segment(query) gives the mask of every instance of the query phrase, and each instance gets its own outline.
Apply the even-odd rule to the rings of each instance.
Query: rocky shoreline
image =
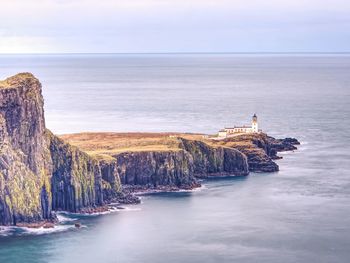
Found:
[[[201,186],[200,180],[204,178],[216,178],[226,176],[246,176],[251,172],[276,172],[280,167],[272,160],[279,159],[278,152],[296,150],[299,143],[295,138],[275,139],[263,133],[243,134],[221,140],[209,140],[206,135],[171,133],[142,134],[138,133],[104,133],[78,134],[58,137],[46,129],[40,83],[31,73],[22,73],[0,82],[0,225],[16,226],[36,228],[51,228],[57,221],[54,211],[63,211],[73,213],[91,214],[108,212],[111,204],[117,205],[141,203],[138,195],[153,192],[170,192],[184,190],[189,191]]]

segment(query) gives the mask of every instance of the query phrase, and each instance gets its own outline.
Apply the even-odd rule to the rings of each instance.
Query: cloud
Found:
[[[46,37],[18,36],[8,36],[6,37],[0,37],[0,53],[48,53],[55,52],[54,48],[55,44],[53,43],[51,38]]]
[[[344,50],[344,45],[349,44],[350,2],[342,0],[323,0],[321,5],[319,0],[283,0],[183,0],[69,0],[2,0],[0,11],[0,52],[8,52],[8,50],[51,50],[59,52],[131,52],[196,51],[267,51],[317,50],[334,51]]]

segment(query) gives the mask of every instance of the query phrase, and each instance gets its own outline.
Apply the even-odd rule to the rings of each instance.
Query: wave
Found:
[[[18,227],[19,231],[20,229],[22,233],[20,234],[25,235],[39,235],[55,233],[60,232],[68,231],[68,230],[76,228],[74,225],[56,225],[52,228],[44,228],[42,227],[38,228],[34,228]],[[80,227],[85,227],[83,226],[82,226]]]
[[[108,210],[103,212],[99,212],[88,214],[86,215],[89,216],[93,216],[104,215],[113,213],[118,212],[124,212],[135,211],[139,211],[142,209],[138,207],[123,206],[117,205],[119,206],[110,206]]]
[[[205,190],[209,189],[208,188],[205,184],[200,185],[202,186],[192,189],[188,190],[185,189],[181,189],[176,192],[199,192]]]
[[[0,228],[0,236],[7,236],[11,235],[13,231],[14,231],[16,227],[10,226],[3,226],[1,227]]]
[[[208,188],[203,184],[199,187],[198,187],[191,189],[173,189],[169,190],[165,189],[156,189],[148,190],[138,191],[133,194],[137,195],[140,199],[145,198],[145,196],[160,193],[171,193],[188,192],[188,193],[192,192],[196,192],[201,191]],[[142,204],[142,199],[141,202]]]
[[[58,212],[56,215],[59,222],[62,223],[74,221],[78,220],[77,218],[73,218],[66,216],[65,216],[63,212]]]
[[[67,221],[73,221],[78,220],[80,219],[75,217],[94,217],[96,216],[109,214],[117,212],[130,211],[139,211],[142,209],[140,208],[123,205],[125,206],[117,204],[119,203],[110,203],[109,206],[108,210],[102,212],[84,213],[77,213],[62,211],[58,212],[58,215],[60,215],[60,218]]]
[[[18,227],[16,226],[2,227],[0,231],[0,236],[5,236],[3,237],[14,235],[20,235],[18,236],[25,235],[39,235],[55,233],[67,231],[71,229],[74,229],[76,227],[73,225],[56,225],[52,228],[46,228],[42,227],[38,228]],[[80,226],[83,227],[87,227],[85,226]]]

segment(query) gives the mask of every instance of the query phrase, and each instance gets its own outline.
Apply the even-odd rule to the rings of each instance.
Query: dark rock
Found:
[[[215,142],[218,144],[228,147],[233,148],[238,150],[247,156],[248,160],[249,170],[253,172],[274,172],[279,170],[278,166],[273,160],[282,158],[276,155],[281,151],[288,151],[297,149],[294,145],[300,143],[295,139],[291,138],[281,139],[276,139],[267,135],[263,133],[254,133],[252,134],[245,134],[239,135],[225,139],[226,140]]]
[[[267,140],[269,145],[269,152],[268,152],[271,157],[278,158],[277,153],[279,152],[288,151],[292,151],[297,149],[298,148],[294,145],[299,145],[300,143],[297,139],[293,138],[278,139],[272,138],[274,137],[267,136]]]
[[[100,166],[98,161],[93,159],[83,152],[61,140],[48,131],[47,133],[50,140],[50,149],[53,167],[52,180],[51,178],[52,192],[52,206],[54,210],[61,210],[73,212],[78,212],[87,207],[99,206],[104,204],[102,175]]]
[[[193,172],[196,177],[222,176],[225,175],[248,175],[249,172],[248,167],[247,157],[241,152],[233,148],[213,147],[203,142],[199,141],[191,140],[187,140],[183,138],[180,138],[181,142],[181,146],[184,150],[188,152],[192,158],[193,162],[191,163]]]
[[[170,152],[142,152],[122,153],[115,156],[119,176],[122,184],[133,185],[150,185],[154,187],[163,186],[186,187],[194,184],[197,181],[193,175],[193,162],[191,157],[187,151],[176,151]]]
[[[123,191],[123,192],[118,194],[118,196],[113,200],[116,202],[120,204],[139,204],[141,202],[140,198],[134,195],[132,191]]]

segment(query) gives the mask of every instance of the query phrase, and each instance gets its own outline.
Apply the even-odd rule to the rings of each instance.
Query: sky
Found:
[[[179,52],[350,52],[350,0],[345,0],[0,0],[0,53],[156,53]]]

